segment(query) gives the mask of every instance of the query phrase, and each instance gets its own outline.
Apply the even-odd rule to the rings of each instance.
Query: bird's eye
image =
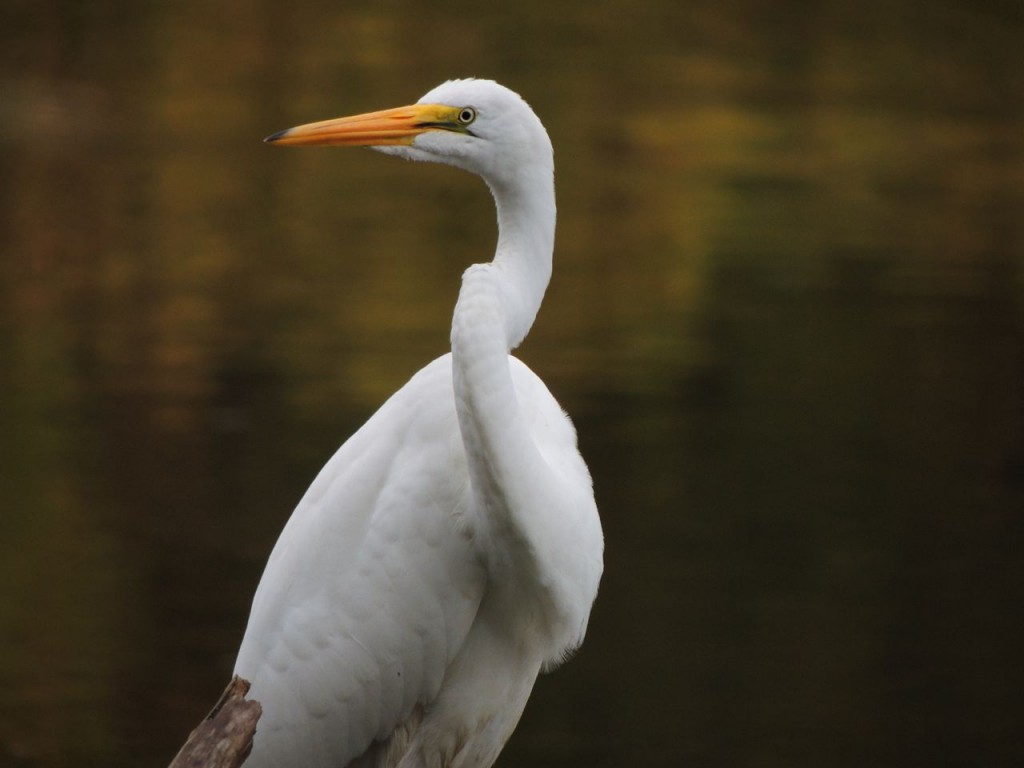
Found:
[[[457,118],[459,123],[463,125],[468,125],[476,119],[477,113],[475,109],[471,107],[464,107],[459,112]]]

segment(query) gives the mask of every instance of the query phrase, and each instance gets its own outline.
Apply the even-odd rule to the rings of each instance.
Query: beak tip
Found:
[[[270,135],[263,139],[264,143],[274,143],[284,137],[289,131],[289,129],[285,129],[274,133]]]

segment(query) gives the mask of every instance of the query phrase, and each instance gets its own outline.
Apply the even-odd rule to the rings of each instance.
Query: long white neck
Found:
[[[466,270],[453,318],[451,340],[456,367],[470,368],[484,359],[499,362],[525,338],[538,312],[551,275],[555,224],[555,208],[553,174],[550,165],[538,164],[524,167],[511,179],[500,182],[487,180],[496,203],[499,234],[494,260],[487,264],[477,264]],[[507,368],[507,361],[500,367]]]
[[[534,167],[521,170],[514,183],[499,184],[488,182],[496,203],[499,236],[494,258],[487,270],[491,275],[492,287],[500,301],[500,312],[506,334],[506,352],[518,346],[529,332],[539,309],[551,276],[555,223],[555,208],[553,176],[550,168]],[[459,304],[483,287],[464,277]],[[457,305],[453,325],[453,335],[460,319]]]
[[[505,183],[489,182],[497,207],[499,238],[493,262],[475,265],[466,270],[454,314],[451,335],[455,403],[474,493],[486,506],[485,519],[480,521],[493,546],[496,538],[524,540],[507,534],[521,523],[518,511],[526,502],[516,496],[531,485],[531,475],[536,477],[539,456],[521,413],[511,377],[509,351],[520,343],[530,329],[539,308],[551,274],[555,219],[553,175],[550,165],[527,166]]]

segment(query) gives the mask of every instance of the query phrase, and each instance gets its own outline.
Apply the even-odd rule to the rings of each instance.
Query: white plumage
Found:
[[[499,239],[494,261],[468,268],[452,323],[452,352],[425,366],[337,451],[312,484],[280,535],[257,591],[234,671],[252,683],[250,695],[264,707],[247,767],[443,766],[483,768],[492,764],[517,723],[539,670],[555,665],[582,641],[602,570],[603,539],[588,471],[578,452],[574,428],[541,380],[508,352],[525,337],[538,310],[550,276],[555,219],[552,149],[541,123],[519,96],[492,81],[462,80],[443,84],[409,107],[302,126],[269,138],[281,144],[365,145],[408,158],[446,163],[480,174],[491,188],[498,209]]]

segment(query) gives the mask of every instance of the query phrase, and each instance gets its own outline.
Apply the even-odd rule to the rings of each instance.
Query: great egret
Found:
[[[520,96],[490,80],[447,81],[410,106],[300,126],[268,137],[273,144],[368,146],[403,158],[446,163],[481,175],[495,198],[500,235],[493,262],[471,266],[464,274],[452,324],[450,353],[425,366],[337,451],[316,478],[283,529],[257,590],[234,671],[252,683],[250,695],[264,706],[248,767],[491,766],[517,723],[540,670],[558,665],[583,639],[603,567],[603,536],[587,468],[578,451],[574,428],[542,381],[510,352],[530,330],[550,278],[555,221],[552,147],[542,123]]]

